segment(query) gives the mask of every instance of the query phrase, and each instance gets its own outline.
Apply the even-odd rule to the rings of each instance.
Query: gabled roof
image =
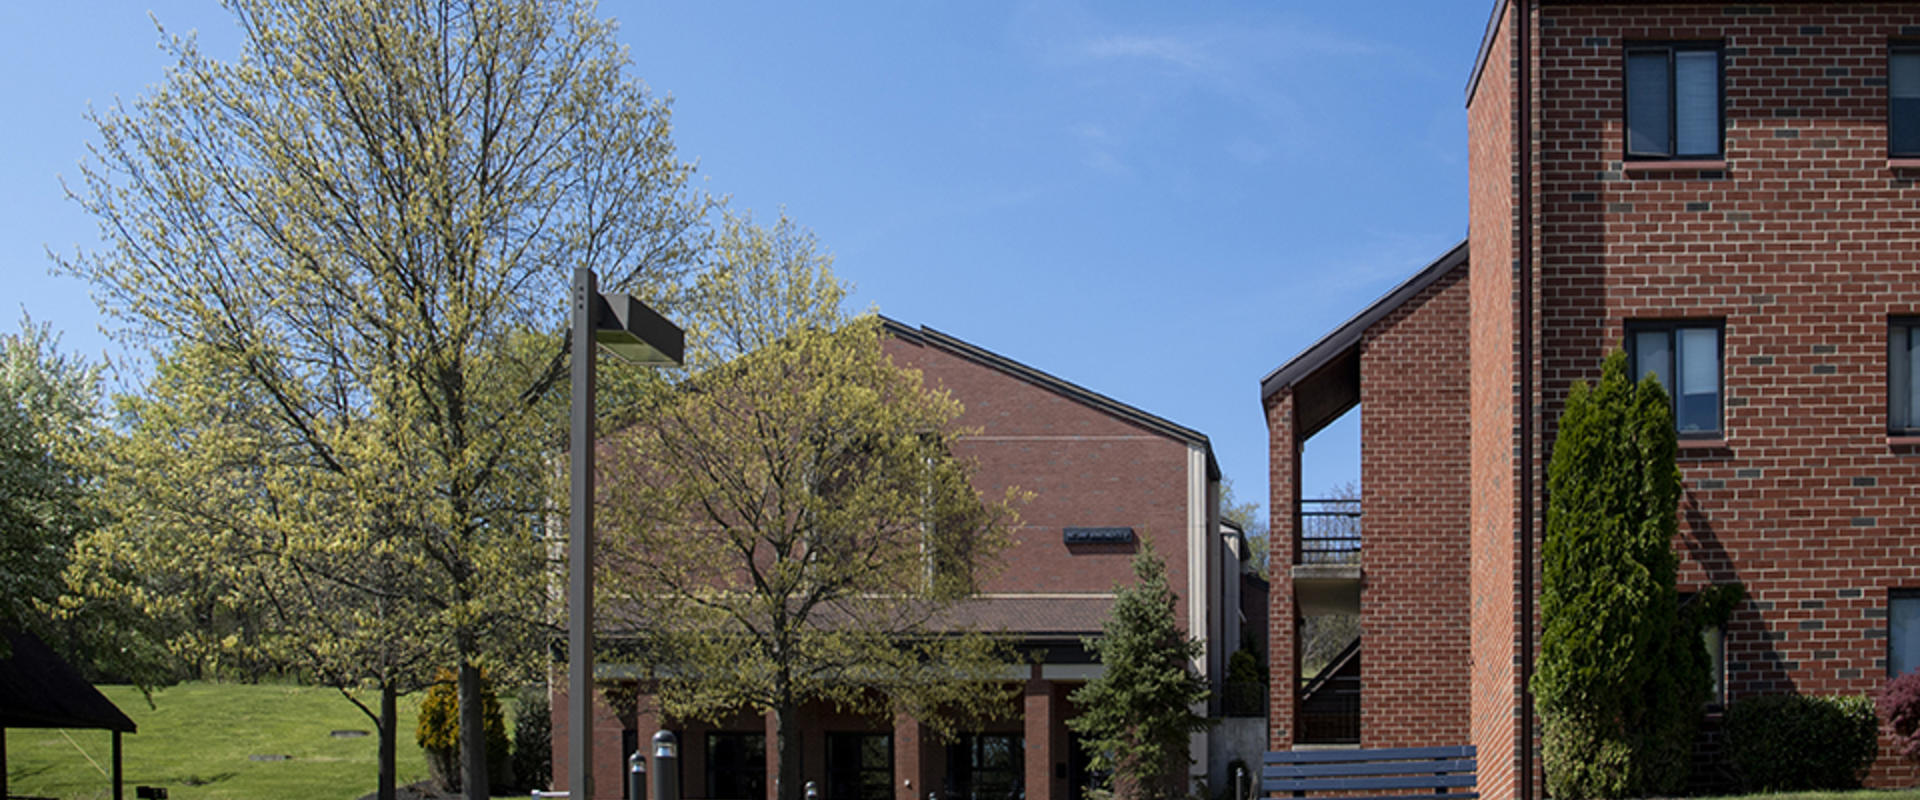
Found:
[[[7,634],[11,656],[0,661],[0,729],[13,728],[100,729],[132,733],[136,731],[135,723],[36,636],[26,633]]]
[[[1483,73],[1487,65],[1486,61],[1491,50],[1502,19],[1509,0],[1495,0],[1475,60],[1465,92],[1466,105],[1471,106]]]
[[[1202,447],[1206,455],[1208,478],[1219,481],[1221,473],[1208,437],[1204,434],[998,354],[924,326],[916,328],[881,315],[882,328],[889,334],[912,343],[930,347],[987,367],[1115,417],[1179,441]]]
[[[1351,355],[1367,330],[1456,268],[1466,263],[1469,251],[1468,242],[1463,240],[1449,251],[1290,360],[1264,377],[1261,384],[1263,401]]]

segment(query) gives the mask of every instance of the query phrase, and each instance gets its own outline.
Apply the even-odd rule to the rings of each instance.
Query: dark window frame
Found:
[[[1633,161],[1721,160],[1725,157],[1727,120],[1726,63],[1725,41],[1684,40],[1680,41],[1631,41],[1624,44],[1620,63],[1621,89],[1622,150],[1625,160]],[[1675,53],[1709,51],[1716,55],[1716,100],[1718,107],[1715,151],[1709,153],[1680,153],[1678,132],[1679,108],[1675,63]],[[1668,153],[1634,152],[1632,143],[1631,88],[1628,69],[1629,61],[1635,53],[1664,52],[1667,56],[1667,135]]]
[[[736,796],[720,794],[717,785],[720,781],[719,770],[725,766],[715,758],[716,740],[731,739],[747,741],[756,737],[760,739],[760,756],[758,760],[748,759],[747,764],[758,764],[758,771],[749,768],[737,778],[747,784],[744,800],[760,800],[764,796],[767,783],[766,758],[768,743],[764,730],[713,730],[706,733],[702,740],[704,749],[706,788],[705,796],[709,798],[731,798]],[[754,795],[756,781],[758,785],[759,795]],[[685,758],[676,763],[685,764]]]
[[[1719,440],[1724,438],[1726,430],[1727,385],[1726,376],[1727,355],[1724,319],[1682,318],[1669,319],[1626,320],[1624,329],[1631,380],[1637,383],[1649,370],[1634,369],[1639,364],[1637,335],[1643,333],[1667,333],[1669,341],[1667,373],[1676,384],[1680,371],[1679,331],[1691,329],[1711,329],[1715,331],[1717,360],[1716,369],[1717,403],[1714,428],[1710,430],[1688,431],[1680,429],[1680,393],[1677,386],[1666,386],[1675,427],[1679,438],[1685,440]]]
[[[1894,104],[1894,73],[1893,64],[1895,55],[1907,55],[1920,58],[1920,40],[1902,39],[1894,39],[1889,42],[1887,53],[1886,68],[1887,87],[1886,94],[1887,146],[1889,158],[1920,158],[1920,149],[1905,151],[1895,149],[1895,128],[1897,120]],[[1920,129],[1920,115],[1916,115],[1908,124]]]
[[[971,732],[959,734],[947,747],[948,761],[947,785],[940,797],[956,800],[1006,800],[1014,794],[1024,795],[1024,777],[1025,743],[1023,734],[1008,732]],[[987,792],[987,788],[1001,782],[1002,770],[976,765],[975,762],[986,755],[988,739],[1005,742],[1005,751],[1011,762],[1004,772],[1007,794]]]
[[[1901,587],[1889,589],[1886,606],[1887,618],[1885,663],[1888,678],[1898,677],[1894,664],[1894,654],[1896,650],[1894,620],[1894,605],[1896,600],[1909,600],[1920,604],[1920,588]],[[1920,670],[1920,664],[1915,664],[1912,668]]]
[[[1906,394],[1915,387],[1899,385],[1896,358],[1897,336],[1905,332],[1909,337],[1920,336],[1920,316],[1902,315],[1889,316],[1888,328],[1887,369],[1887,430],[1890,435],[1920,435],[1920,414],[1909,420],[1905,426],[1897,425],[1896,420],[1901,416],[1897,410],[1901,400],[1911,401],[1911,396]],[[1910,385],[1913,378],[1909,375]],[[1909,347],[1913,346],[1910,338]]]
[[[888,798],[893,795],[895,743],[890,732],[835,731],[826,733],[827,790],[824,796],[829,800],[859,800],[858,791],[864,783],[860,778],[865,775],[885,773],[885,778],[880,785]],[[859,762],[865,754],[863,743],[870,739],[884,740],[886,747],[884,765],[870,766]],[[851,744],[855,748],[856,764],[851,770],[841,761],[845,756],[843,749]]]

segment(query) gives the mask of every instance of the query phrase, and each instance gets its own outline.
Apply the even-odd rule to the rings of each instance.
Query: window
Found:
[[[1895,589],[1889,595],[1888,666],[1888,677],[1900,676],[1920,668],[1920,589]]]
[[[1710,696],[1708,701],[1711,706],[1724,706],[1726,699],[1726,651],[1725,647],[1726,633],[1724,625],[1716,625],[1705,628],[1701,632],[1704,646],[1708,655],[1712,675]]]
[[[713,732],[706,735],[706,757],[707,797],[717,800],[763,800],[766,796],[766,739],[763,732]]]
[[[827,800],[889,800],[893,795],[893,770],[892,737],[887,734],[849,733],[829,733],[827,737]]]
[[[1920,434],[1920,318],[1894,318],[1889,325],[1889,357],[1888,364],[1889,386],[1889,432],[1896,434]]]
[[[1667,45],[1631,45],[1626,50],[1626,91],[1627,157],[1636,159],[1719,158],[1722,153],[1721,51],[1718,44],[1675,44]]]
[[[1888,119],[1890,156],[1920,157],[1920,44],[1896,44],[1890,48],[1888,66],[1888,92],[1889,98]]]
[[[1629,365],[1636,379],[1652,372],[1671,396],[1677,429],[1683,438],[1715,438],[1721,434],[1721,349],[1722,329],[1719,323],[1689,322],[1664,322],[1660,323],[1628,323]]]
[[[1023,796],[1024,740],[1018,734],[961,734],[955,743],[948,746],[948,770],[946,790],[940,793],[943,800],[1015,800]]]

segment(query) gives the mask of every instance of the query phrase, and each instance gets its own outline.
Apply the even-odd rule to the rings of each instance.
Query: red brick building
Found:
[[[805,779],[817,783],[823,800],[924,800],[929,796],[1001,800],[1018,792],[1033,800],[1065,800],[1082,796],[1087,762],[1063,724],[1075,712],[1067,698],[1073,689],[1099,673],[1080,640],[1101,630],[1118,585],[1131,582],[1130,560],[1146,540],[1166,562],[1182,625],[1209,643],[1197,667],[1218,686],[1229,654],[1218,643],[1240,641],[1238,588],[1243,541],[1218,523],[1219,469],[1205,435],[944,334],[888,321],[886,350],[895,363],[920,370],[927,385],[946,389],[966,407],[959,424],[979,431],[963,440],[958,455],[976,462],[975,486],[992,498],[1014,485],[1033,493],[1002,571],[960,610],[974,627],[1018,632],[1029,652],[1045,654],[1041,664],[1009,667],[1008,680],[1021,686],[1020,699],[1004,719],[952,741],[937,741],[912,718],[866,718],[817,707],[806,714],[802,760]],[[601,707],[595,723],[596,796],[619,799],[626,755],[666,725],[680,740],[683,797],[748,800],[772,796],[773,717],[744,711],[722,725],[661,719],[643,694],[628,708]],[[553,696],[555,768],[564,770],[566,748],[563,692]],[[1200,776],[1208,769],[1209,740],[1202,734],[1192,744]],[[620,675],[621,665],[602,663],[602,674]],[[556,775],[556,789],[568,787],[566,775]],[[1258,743],[1244,757],[1258,758]]]
[[[1499,0],[1468,86],[1470,239],[1455,279],[1426,272],[1266,380],[1276,552],[1292,537],[1296,580],[1273,591],[1274,687],[1298,686],[1288,654],[1314,571],[1298,553],[1297,445],[1329,409],[1361,402],[1365,524],[1355,591],[1362,618],[1361,744],[1474,743],[1480,750],[1480,791],[1490,799],[1541,795],[1534,720],[1525,689],[1537,648],[1538,550],[1554,425],[1573,382],[1594,379],[1606,351],[1624,346],[1638,372],[1656,371],[1674,394],[1681,437],[1681,591],[1739,580],[1750,595],[1720,635],[1719,688],[1723,702],[1770,692],[1869,693],[1920,660],[1920,449],[1915,330],[1920,308],[1920,6],[1913,3],[1689,4]],[[1277,749],[1299,743],[1297,693],[1276,688],[1270,738]],[[1873,785],[1913,784],[1914,767],[1883,755],[1870,777]],[[1399,554],[1406,547],[1432,558],[1408,574]],[[1410,352],[1397,337],[1414,330],[1431,353]],[[1397,617],[1408,592],[1426,617]],[[1432,697],[1395,709],[1393,697]]]

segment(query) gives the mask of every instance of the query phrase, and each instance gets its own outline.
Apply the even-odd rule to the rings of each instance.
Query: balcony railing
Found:
[[[1356,499],[1302,499],[1300,503],[1300,532],[1297,550],[1297,564],[1358,564],[1361,545],[1362,518],[1361,503]]]

